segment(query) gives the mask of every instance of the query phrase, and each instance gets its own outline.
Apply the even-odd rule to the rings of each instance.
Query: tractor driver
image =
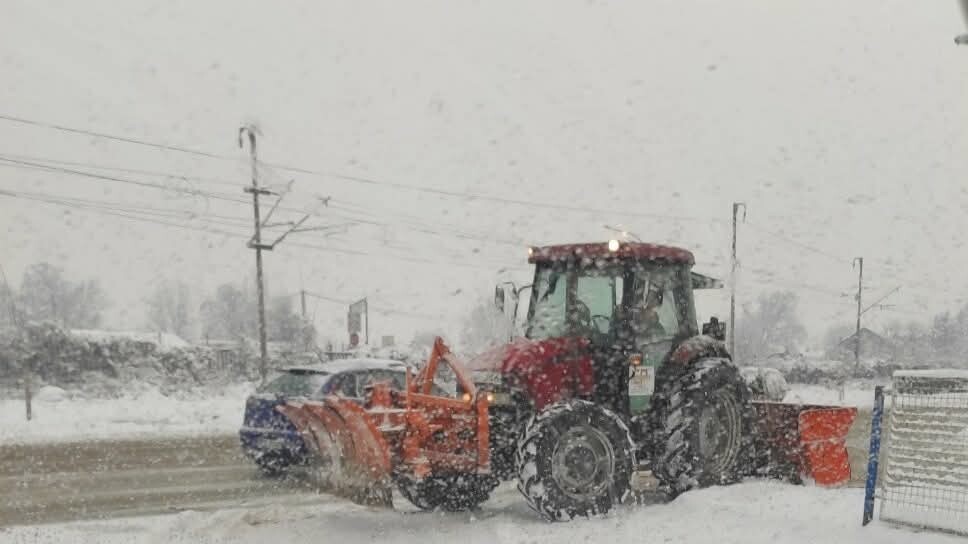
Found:
[[[654,283],[650,283],[646,297],[644,308],[640,315],[637,325],[638,332],[645,338],[649,340],[654,340],[666,337],[666,332],[660,322],[658,308],[662,305],[663,293],[662,287]]]

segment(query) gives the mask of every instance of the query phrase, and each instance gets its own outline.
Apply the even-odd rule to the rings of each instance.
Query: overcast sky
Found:
[[[369,296],[372,305],[420,315],[373,315],[373,333],[408,338],[417,329],[437,328],[456,336],[463,315],[501,279],[527,280],[526,244],[605,240],[604,224],[621,225],[644,239],[681,244],[695,251],[701,272],[727,277],[731,202],[747,202],[747,223],[740,225],[740,304],[766,291],[789,288],[799,293],[808,327],[818,337],[830,323],[852,323],[853,256],[864,256],[870,301],[900,285],[894,308],[868,313],[873,328],[896,318],[923,318],[964,303],[968,198],[968,50],[951,42],[963,28],[955,2],[906,0],[806,1],[649,1],[499,0],[264,2],[216,1],[40,2],[9,0],[0,23],[0,114],[201,150],[229,158],[209,158],[0,121],[0,158],[95,165],[199,177],[188,181],[140,172],[95,170],[126,182],[0,165],[0,188],[22,197],[0,196],[4,270],[17,284],[26,265],[43,260],[60,264],[74,278],[99,277],[111,296],[110,328],[144,327],[143,298],[161,278],[188,280],[199,299],[225,281],[253,283],[253,253],[244,246],[252,211],[242,190],[249,173],[235,133],[244,121],[261,127],[260,156],[270,163],[302,167],[325,175],[266,168],[261,181],[279,189],[295,180],[276,219],[293,220],[309,209],[311,226],[352,224],[343,234],[295,234],[265,258],[270,294],[293,294],[302,287],[343,300]],[[345,328],[343,306],[310,300],[318,327],[334,337]],[[98,201],[99,212],[31,201],[24,196]],[[725,295],[701,298],[700,315],[725,314]],[[468,197],[480,195],[562,206],[556,209]],[[182,224],[182,228],[132,220],[132,216]],[[427,188],[465,196],[407,189]]]

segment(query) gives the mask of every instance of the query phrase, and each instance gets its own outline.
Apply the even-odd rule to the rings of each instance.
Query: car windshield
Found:
[[[286,397],[311,397],[317,395],[328,380],[330,376],[326,373],[314,372],[285,372],[260,387],[257,391],[264,394],[274,394]]]

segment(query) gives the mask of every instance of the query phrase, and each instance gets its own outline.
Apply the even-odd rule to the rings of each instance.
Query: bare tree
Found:
[[[150,297],[146,300],[148,321],[156,330],[173,333],[185,338],[190,336],[192,323],[190,290],[187,284],[181,281],[170,281],[166,280],[159,283]]]
[[[97,280],[88,280],[76,283],[66,280],[61,269],[47,263],[38,263],[28,267],[24,274],[19,295],[20,303],[25,319],[33,321],[50,321],[67,328],[97,327],[100,323],[102,311],[107,307],[107,299]]]
[[[780,352],[796,351],[806,339],[806,330],[800,321],[797,308],[798,300],[796,294],[790,291],[778,291],[759,296],[754,307],[748,306],[743,309],[743,318],[737,322],[737,351],[740,359],[752,360]]]

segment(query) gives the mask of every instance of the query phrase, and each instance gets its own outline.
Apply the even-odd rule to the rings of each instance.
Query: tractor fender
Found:
[[[687,339],[682,342],[672,351],[668,357],[668,361],[674,365],[679,367],[688,366],[701,359],[710,358],[722,358],[732,360],[731,356],[723,342],[707,335],[699,335]]]

